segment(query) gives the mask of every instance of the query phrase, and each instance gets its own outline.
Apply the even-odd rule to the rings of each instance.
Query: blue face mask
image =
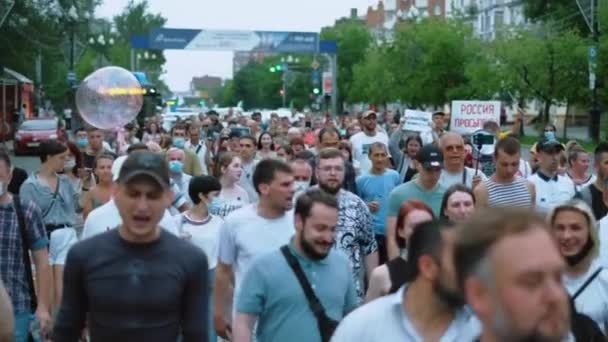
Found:
[[[555,132],[551,131],[548,131],[544,132],[544,137],[548,140],[556,140],[556,137]]]
[[[181,149],[183,149],[185,144],[185,138],[181,137],[174,137],[173,139],[173,143],[174,147]]]
[[[84,148],[88,146],[88,139],[86,138],[78,138],[76,141],[77,146],[80,148]]]
[[[181,161],[173,160],[171,161],[169,161],[169,168],[172,173],[178,174],[183,172],[183,164]]]

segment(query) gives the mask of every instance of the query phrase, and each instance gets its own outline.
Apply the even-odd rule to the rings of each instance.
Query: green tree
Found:
[[[511,37],[505,37],[494,42],[498,73],[504,77],[503,88],[519,97],[530,99],[534,98],[543,102],[543,109],[541,113],[541,118],[544,123],[549,120],[549,111],[551,106],[566,102],[574,102],[583,103],[588,100],[587,83],[587,64],[586,60],[587,50],[587,42],[573,31],[568,31],[559,33],[542,28],[536,31],[522,31]]]
[[[407,21],[398,24],[392,48],[388,50],[386,66],[394,78],[395,97],[412,107],[419,108],[426,106],[441,106],[453,99],[460,98],[466,94],[465,87],[468,81],[465,68],[474,58],[479,51],[478,42],[473,36],[470,27],[458,21],[431,18],[416,22]]]
[[[334,26],[323,28],[320,35],[321,39],[326,40],[337,40],[338,54],[337,58],[338,62],[338,90],[339,94],[338,103],[341,104],[347,97],[353,82],[353,67],[358,63],[364,60],[367,49],[372,42],[372,38],[364,23],[357,20],[350,19],[342,21]]]
[[[364,60],[354,65],[353,70],[353,81],[347,95],[348,102],[367,102],[384,105],[388,102],[396,99],[396,95],[394,83],[395,81],[394,74],[386,67],[389,63],[388,59],[389,57],[387,51],[390,47],[376,47],[368,50]]]
[[[534,22],[542,22],[549,25],[554,29],[561,31],[566,31],[576,27],[584,36],[589,35],[589,29],[581,12],[575,0],[522,0],[524,8],[524,15]],[[590,0],[581,0],[581,7],[588,13],[590,13]]]

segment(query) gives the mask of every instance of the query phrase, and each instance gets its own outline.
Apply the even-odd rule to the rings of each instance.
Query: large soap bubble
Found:
[[[143,95],[144,91],[136,77],[129,71],[119,67],[111,66],[99,69],[92,73],[81,82],[76,94],[76,105],[83,119],[92,126],[103,129],[115,129],[121,127],[135,119],[143,104]]]

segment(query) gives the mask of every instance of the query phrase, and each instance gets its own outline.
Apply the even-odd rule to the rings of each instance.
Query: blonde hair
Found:
[[[567,202],[554,208],[550,213],[547,218],[547,220],[551,227],[553,227],[556,218],[559,213],[565,211],[572,211],[577,212],[585,216],[588,224],[589,237],[593,240],[594,244],[593,248],[591,252],[595,258],[599,254],[600,246],[600,242],[598,234],[598,227],[593,213],[589,206],[583,201],[574,199]]]

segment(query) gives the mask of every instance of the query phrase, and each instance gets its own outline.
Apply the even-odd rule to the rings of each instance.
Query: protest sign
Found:
[[[501,103],[498,101],[452,101],[451,121],[450,130],[461,134],[471,134],[476,131],[483,128],[483,124],[487,121],[493,121],[500,124]]]
[[[414,110],[407,109],[404,114],[405,122],[402,129],[406,131],[421,132],[419,133],[427,132],[431,130],[432,113]]]

